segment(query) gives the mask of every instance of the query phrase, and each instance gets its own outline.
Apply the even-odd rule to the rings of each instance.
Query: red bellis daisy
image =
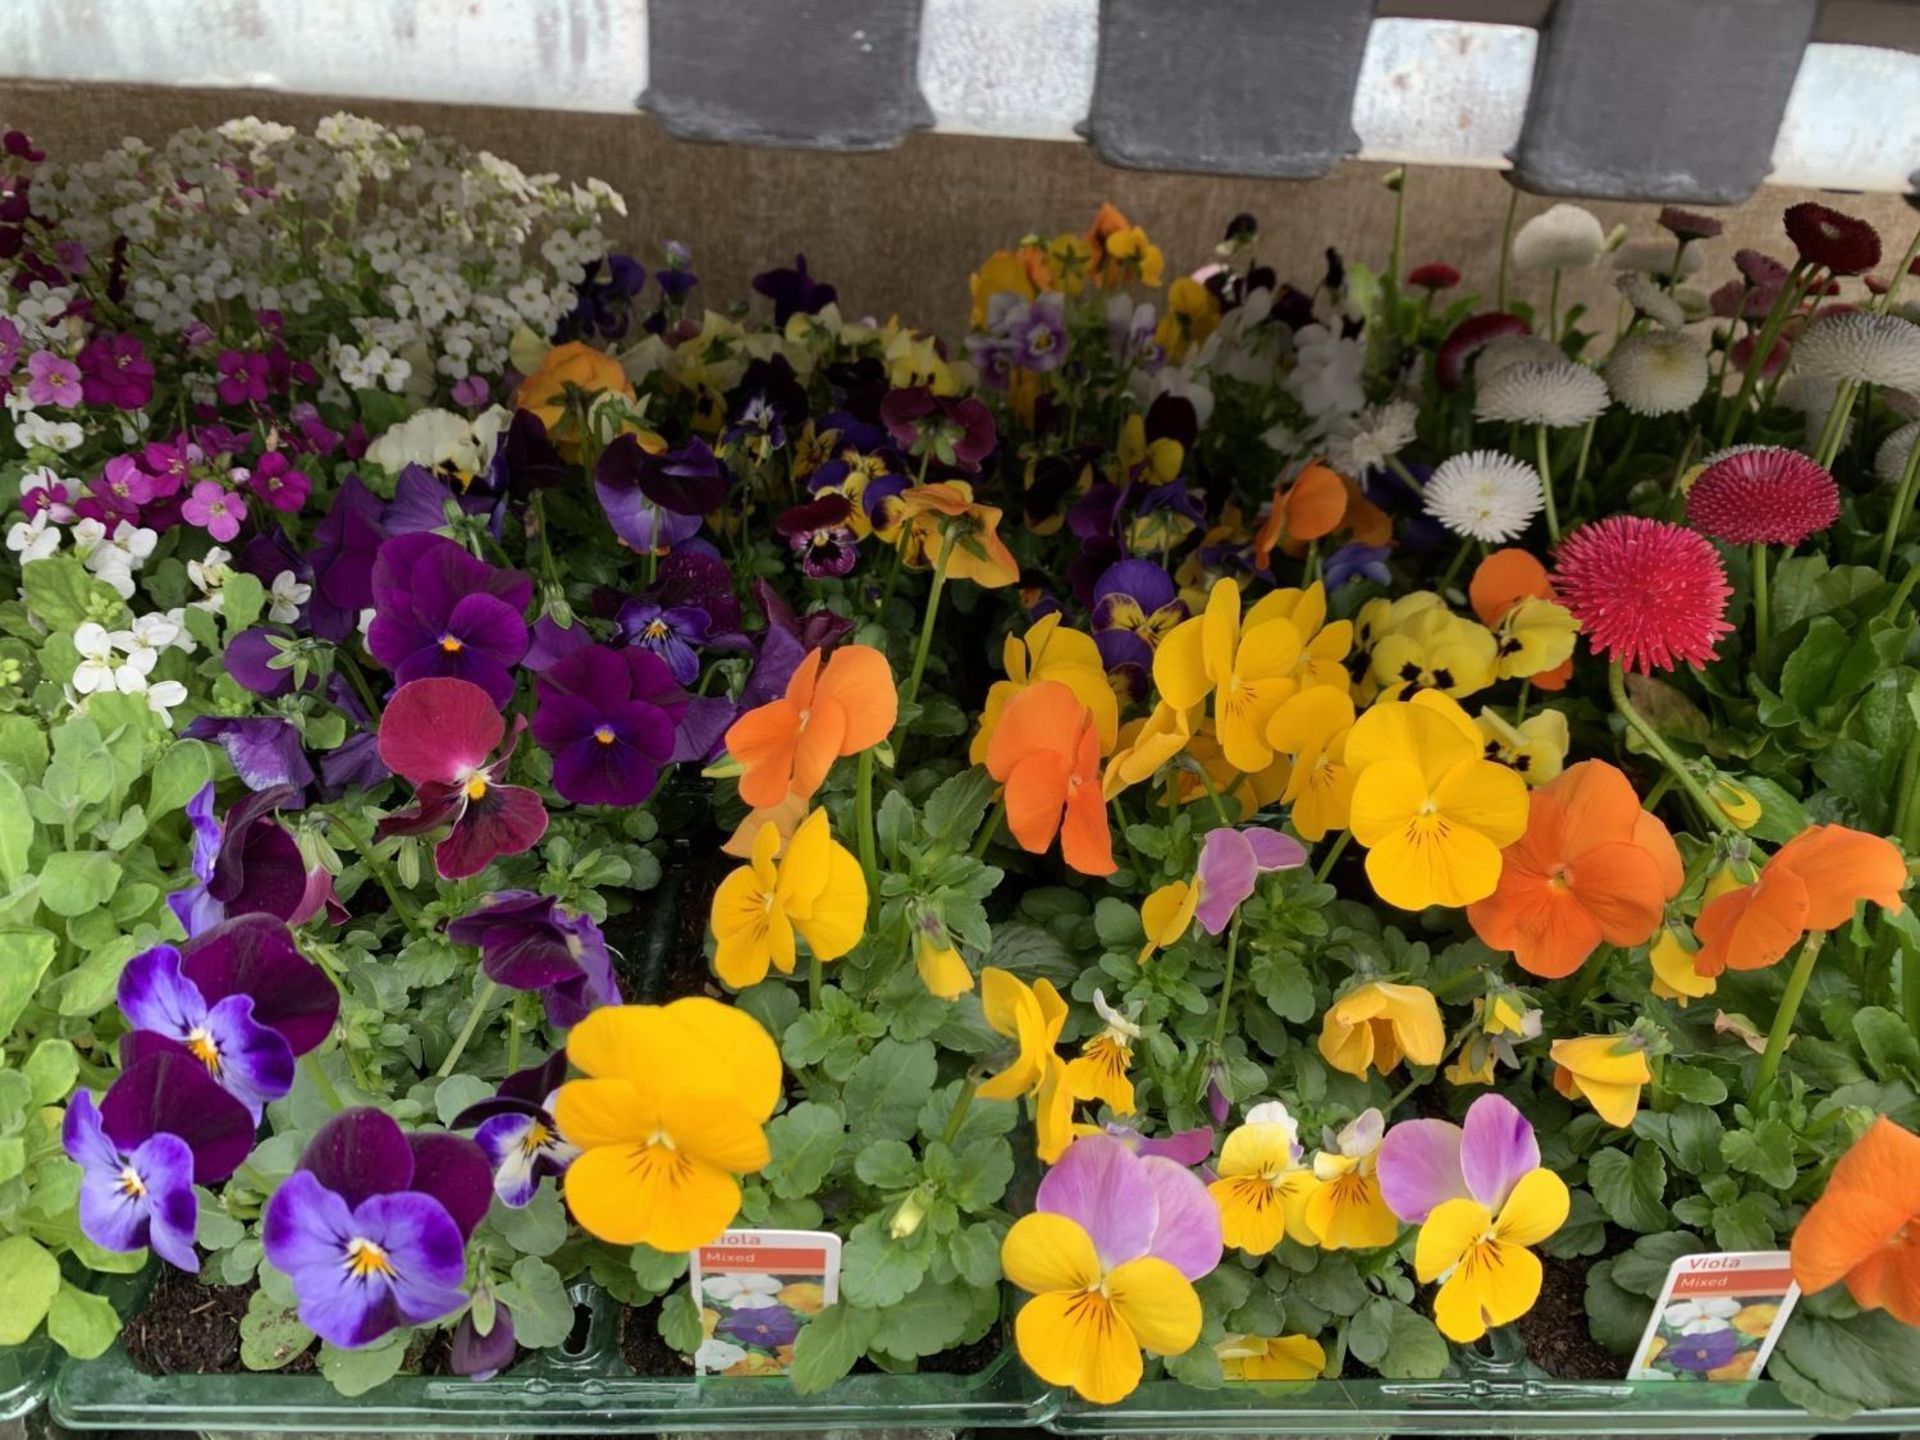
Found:
[[[1814,202],[1803,202],[1787,208],[1783,217],[1785,228],[1804,262],[1825,267],[1837,275],[1863,274],[1877,265],[1881,257],[1881,240],[1876,230],[1868,223]]]
[[[1706,466],[1687,494],[1687,521],[1695,528],[1724,543],[1795,546],[1832,525],[1840,514],[1839,490],[1832,475],[1821,465],[1796,451],[1777,447],[1755,446],[1735,448]]]
[[[1714,659],[1717,640],[1732,629],[1723,616],[1731,589],[1716,549],[1703,535],[1680,526],[1637,516],[1616,516],[1583,526],[1568,536],[1559,550],[1553,584],[1556,596],[1577,619],[1597,654],[1638,672],[1670,671],[1681,662],[1698,667]]]
[[[1407,284],[1431,291],[1449,289],[1459,284],[1462,275],[1456,268],[1443,262],[1429,262],[1416,267],[1407,274]]]

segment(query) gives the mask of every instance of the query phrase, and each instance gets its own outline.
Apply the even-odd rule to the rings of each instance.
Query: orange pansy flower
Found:
[[[1280,547],[1296,553],[1302,544],[1331,534],[1347,515],[1350,499],[1347,482],[1335,471],[1319,461],[1310,461],[1290,484],[1276,484],[1271,507],[1254,536],[1253,549],[1256,566],[1265,570],[1272,551]]]
[[[1844,1279],[1855,1302],[1866,1309],[1883,1309],[1906,1325],[1920,1325],[1920,1138],[1882,1115],[1836,1164],[1823,1195],[1806,1213],[1791,1240],[1791,1264],[1795,1280],[1809,1295]]]
[[[611,391],[632,400],[635,392],[618,361],[604,352],[576,340],[549,349],[536,371],[523,379],[515,397],[515,405],[538,416],[551,434],[559,429],[565,411],[566,395],[569,388],[588,393]]]
[[[1812,825],[1797,835],[1768,860],[1753,883],[1728,890],[1707,903],[1694,925],[1703,944],[1694,961],[1700,975],[1717,976],[1727,969],[1746,970],[1765,968],[1778,962],[1809,930],[1830,931],[1845,923],[1861,900],[1870,900],[1893,912],[1901,908],[1900,894],[1909,874],[1899,849],[1881,837],[1835,825]]]
[[[1529,552],[1515,547],[1493,551],[1477,567],[1469,585],[1469,600],[1480,622],[1494,630],[1518,604],[1530,599],[1552,600],[1553,593],[1548,573],[1542,562]],[[1565,688],[1573,670],[1571,657],[1552,668],[1529,677],[1529,683],[1536,689],[1556,692]]]
[[[1101,778],[1099,730],[1093,716],[1068,687],[1057,681],[1041,681],[1009,700],[993,733],[985,761],[990,775],[1004,785],[1008,827],[1022,848],[1033,854],[1046,852],[1058,833],[1065,862],[1084,875],[1108,875],[1115,870]]]
[[[747,712],[734,722],[725,737],[727,751],[745,768],[739,785],[742,799],[756,808],[780,805],[794,795],[812,797],[836,759],[855,754],[885,739],[897,721],[898,695],[884,654],[870,646],[850,645],[837,650],[822,668],[822,651],[811,650],[790,678],[785,696]]]
[[[1002,509],[974,502],[971,485],[963,481],[943,481],[909,488],[900,498],[900,509],[908,524],[908,563],[936,567],[951,530],[953,551],[946,568],[947,579],[970,579],[984,588],[999,588],[1019,581],[1019,564],[998,534]]]
[[[1554,980],[1573,973],[1603,941],[1624,947],[1646,942],[1659,928],[1666,903],[1684,883],[1684,866],[1670,834],[1657,818],[1643,810],[1628,778],[1611,764],[1596,760],[1575,765],[1551,782],[1531,792],[1527,828],[1522,837],[1503,851],[1499,884],[1491,896],[1468,906],[1468,918],[1478,936],[1491,947],[1512,952],[1522,970]]]

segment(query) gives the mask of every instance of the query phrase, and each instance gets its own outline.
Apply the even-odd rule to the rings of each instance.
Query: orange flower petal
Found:
[[[792,789],[795,756],[800,737],[798,708],[791,700],[777,699],[742,714],[727,731],[725,742],[728,752],[745,767],[740,783],[740,795],[750,806],[761,807],[779,804]]]
[[[1907,1233],[1920,1216],[1920,1137],[1882,1116],[1836,1164],[1824,1194],[1805,1214],[1791,1241],[1793,1275],[1806,1292],[1819,1291],[1845,1277],[1858,1304],[1886,1309],[1907,1324],[1920,1324],[1920,1241]]]
[[[1620,770],[1605,761],[1591,760],[1572,765],[1545,787],[1565,807],[1568,851],[1573,855],[1597,845],[1631,841],[1638,818],[1644,813],[1630,781]]]
[[[1338,527],[1347,510],[1348,498],[1346,483],[1338,473],[1325,465],[1315,462],[1308,465],[1295,480],[1283,501],[1286,533],[1293,539],[1310,541],[1324,537]]]
[[[1806,919],[1807,929],[1832,930],[1850,920],[1857,902],[1868,899],[1891,911],[1901,909],[1900,893],[1907,879],[1907,867],[1898,849],[1884,838],[1837,825],[1813,825],[1792,839],[1768,863],[1765,871],[1790,870],[1804,882],[1810,901]]]
[[[1036,854],[1046,851],[1059,830],[1068,796],[1069,768],[1065,758],[1056,752],[1035,749],[1022,756],[1007,774],[1005,792],[1009,829],[1023,849]]]
[[[1520,600],[1532,598],[1549,599],[1552,593],[1548,573],[1542,563],[1528,551],[1507,547],[1489,554],[1476,569],[1469,586],[1469,598],[1475,613],[1483,624],[1494,628]]]
[[[897,721],[898,695],[886,658],[877,648],[852,644],[836,651],[825,667],[815,693],[816,703],[833,700],[844,710],[845,719],[839,754],[854,755],[886,739]]]
[[[1005,782],[1020,759],[1036,751],[1050,751],[1065,761],[1087,716],[1086,708],[1069,687],[1059,681],[1041,681],[1026,688],[1007,702],[996,726],[987,751],[986,766],[994,779]]]
[[[1790,871],[1776,871],[1761,882],[1733,889],[1708,902],[1695,923],[1695,931],[1704,944],[1694,960],[1697,974],[1718,977],[1725,969],[1746,970],[1765,968],[1778,962],[1805,934],[1810,901],[1804,881]]]

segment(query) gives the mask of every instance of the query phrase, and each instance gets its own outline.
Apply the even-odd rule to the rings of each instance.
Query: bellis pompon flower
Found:
[[[1304,1161],[1296,1122],[1283,1102],[1269,1101],[1248,1108],[1244,1123],[1226,1136],[1217,1168],[1218,1177],[1207,1188],[1219,1211],[1224,1244],[1254,1255],[1267,1255],[1288,1235],[1301,1244],[1316,1244],[1316,1234],[1307,1218],[1308,1203],[1322,1182]]]
[[[1791,1238],[1791,1260],[1795,1280],[1810,1295],[1843,1280],[1855,1303],[1866,1309],[1883,1309],[1906,1325],[1920,1326],[1920,1137],[1882,1115],[1838,1161],[1820,1198],[1808,1210]]]
[[[1563,1096],[1584,1098],[1605,1122],[1621,1129],[1631,1125],[1638,1108],[1642,1088],[1654,1078],[1642,1041],[1630,1033],[1617,1035],[1598,1035],[1555,1040],[1549,1050],[1555,1066],[1553,1085]]]
[[[1569,1215],[1570,1196],[1564,1181],[1541,1165],[1539,1147],[1531,1126],[1510,1101],[1486,1094],[1469,1107],[1463,1127],[1439,1120],[1413,1120],[1396,1125],[1382,1142],[1377,1165],[1386,1202],[1401,1220],[1421,1226],[1415,1249],[1416,1272],[1423,1283],[1441,1282],[1434,1303],[1434,1318],[1442,1333],[1461,1344],[1476,1341],[1491,1327],[1507,1324],[1527,1313],[1538,1299],[1543,1277],[1542,1264],[1530,1249],[1558,1231]]]
[[[1133,1391],[1143,1375],[1142,1349],[1166,1356],[1182,1354],[1199,1339],[1203,1310],[1192,1283],[1214,1270],[1222,1255],[1221,1221],[1202,1184],[1190,1171],[1170,1159],[1138,1155],[1118,1139],[1094,1134],[1074,1141],[1040,1183],[1033,1213],[1017,1220],[1002,1243],[1001,1260],[1006,1277],[1030,1296],[1015,1318],[1016,1344],[1025,1363],[1047,1384],[1067,1386],[1092,1403],[1112,1404]]]
[[[1700,668],[1715,658],[1718,640],[1733,628],[1723,617],[1732,590],[1715,547],[1701,534],[1666,522],[1630,515],[1615,515],[1573,530],[1559,549],[1553,581],[1557,598],[1573,613],[1597,654],[1628,669],[1648,674],[1686,664]]]
[[[487,692],[463,679],[435,678],[412,681],[397,691],[381,716],[378,745],[383,764],[416,787],[415,805],[382,818],[376,829],[376,840],[395,834],[418,835],[450,825],[449,833],[434,847],[435,866],[442,879],[461,879],[480,873],[496,858],[529,850],[547,830],[548,817],[537,791],[503,783],[525,718],[516,718],[511,738],[497,760],[492,755],[507,733],[506,723]]]
[[[1446,1031],[1433,993],[1419,986],[1380,981],[1362,983],[1338,999],[1325,1013],[1318,1044],[1321,1055],[1334,1068],[1363,1079],[1374,1069],[1384,1075],[1398,1066],[1403,1058],[1413,1065],[1438,1065],[1444,1054]]]
[[[770,1160],[764,1126],[781,1097],[782,1073],[777,1046],[759,1022],[745,1012],[698,995],[663,1006],[604,1006],[574,1028],[568,1037],[567,1056],[586,1078],[567,1081],[554,1098],[552,1112],[566,1142],[581,1149],[565,1175],[564,1196],[574,1219],[588,1232],[614,1245],[647,1244],[660,1251],[679,1252],[710,1242],[726,1229],[740,1209],[738,1176],[759,1171]]]
[[[838,960],[857,944],[865,926],[870,895],[857,857],[831,837],[826,810],[815,810],[797,827],[782,856],[778,826],[765,822],[756,834],[750,863],[731,872],[716,890],[710,916],[716,943],[714,970],[731,989],[743,989],[764,980],[770,966],[785,974],[793,973],[797,953],[796,936],[806,941],[813,957],[821,961]]]
[[[1796,546],[1831,526],[1841,514],[1838,489],[1832,473],[1809,457],[1784,447],[1743,446],[1713,458],[1694,480],[1687,493],[1687,519],[1696,529],[1725,543]]]
[[[809,799],[819,788],[835,760],[853,755],[885,740],[897,721],[898,695],[884,654],[870,646],[850,645],[838,649],[823,663],[822,651],[811,650],[789,679],[784,696],[746,712],[726,731],[725,748],[744,768],[740,783],[741,798],[754,807],[777,806],[793,792]]]
[[[1011,698],[998,718],[986,755],[987,772],[1005,787],[1007,824],[1016,841],[1029,853],[1044,853],[1058,835],[1065,863],[1084,875],[1110,875],[1115,869],[1100,767],[1101,740],[1098,721],[1069,686],[1054,679],[1034,683]]]
[[[1747,970],[1771,967],[1810,931],[1831,931],[1847,923],[1859,902],[1869,900],[1895,913],[1902,907],[1901,893],[1908,879],[1907,864],[1896,847],[1881,837],[1835,825],[1813,825],[1794,837],[1766,862],[1754,883],[1736,887],[1709,899],[1694,926],[1702,944],[1694,963],[1701,975],[1718,976],[1727,969]]]
[[[1050,1163],[1058,1159],[1070,1141],[1073,1097],[1065,1063],[1056,1051],[1069,1009],[1053,984],[1042,977],[1029,986],[1003,969],[988,967],[980,975],[982,1013],[993,1032],[1016,1042],[1017,1052],[1004,1069],[980,1083],[976,1093],[981,1099],[1008,1100],[1030,1097],[1035,1101],[1037,1150],[1041,1160]]]

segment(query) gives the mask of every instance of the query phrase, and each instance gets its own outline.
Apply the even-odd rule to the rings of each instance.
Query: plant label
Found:
[[[1673,1262],[1627,1377],[1632,1380],[1745,1381],[1759,1378],[1801,1292],[1793,1280],[1787,1251],[1686,1254]]]
[[[769,1229],[734,1229],[691,1253],[691,1283],[701,1314],[703,1338],[693,1360],[700,1375],[751,1376],[785,1375],[790,1370],[797,1333],[817,1312],[836,1302],[842,1243],[839,1236],[825,1232]]]

